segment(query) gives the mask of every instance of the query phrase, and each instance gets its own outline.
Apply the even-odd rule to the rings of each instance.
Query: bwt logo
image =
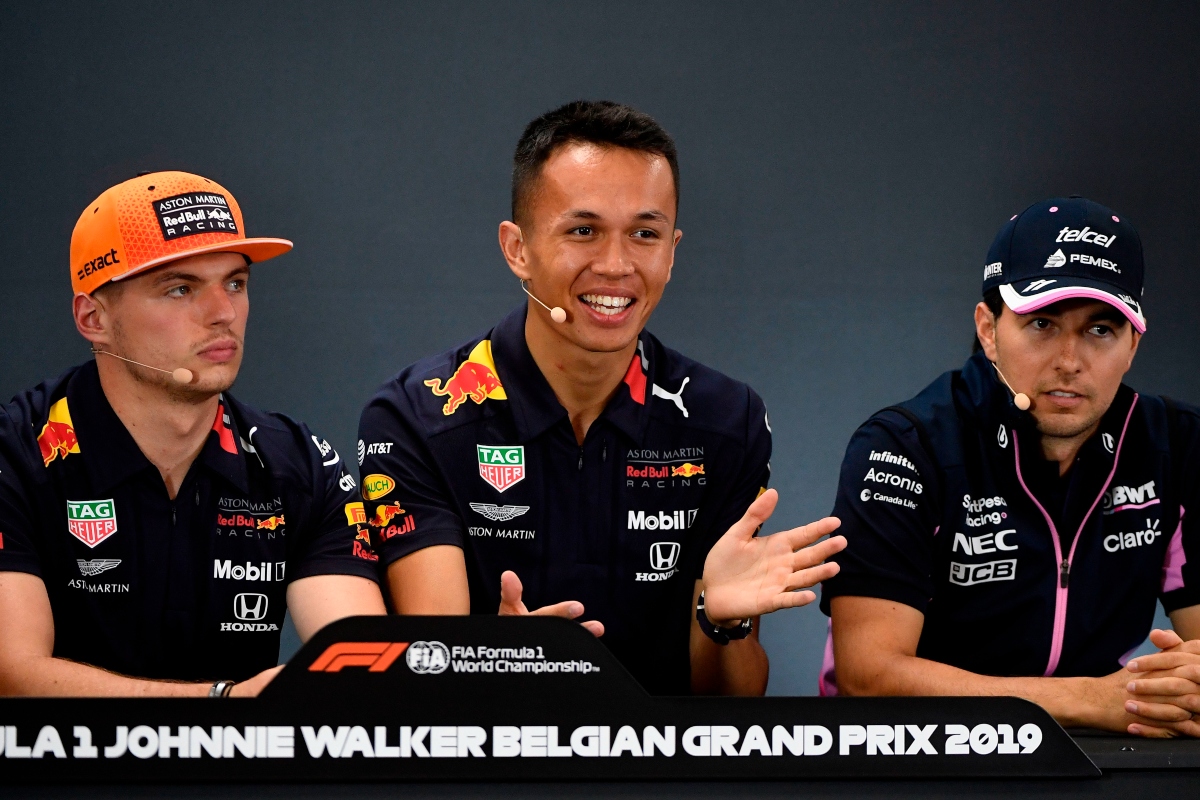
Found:
[[[269,601],[267,595],[254,593],[240,593],[235,596],[234,603],[234,613],[236,618],[243,621],[260,621],[266,617]]]
[[[450,653],[448,649],[443,643],[436,641],[418,641],[412,643],[408,648],[406,656],[406,662],[411,671],[417,674],[439,674],[445,671],[450,663]]]
[[[674,569],[680,553],[680,544],[676,542],[656,542],[651,545],[650,552],[651,569],[658,571],[664,571]]]
[[[343,642],[329,646],[310,666],[307,670],[314,672],[336,673],[347,667],[366,667],[368,672],[385,672],[410,645],[406,642]]]

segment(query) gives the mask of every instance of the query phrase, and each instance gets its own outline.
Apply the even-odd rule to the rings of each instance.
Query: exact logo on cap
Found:
[[[282,239],[246,239],[240,207],[227,189],[204,177],[183,172],[147,173],[108,189],[84,210],[74,229],[71,245],[71,274],[73,292],[89,294],[106,283],[123,279],[181,258],[208,253],[233,252],[246,256],[253,264],[290,251],[292,242]]]

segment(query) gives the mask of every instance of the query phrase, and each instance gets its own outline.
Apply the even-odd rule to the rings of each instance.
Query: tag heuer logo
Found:
[[[117,532],[117,525],[114,500],[80,501],[67,501],[68,530],[71,534],[92,549]]]
[[[480,476],[501,493],[525,478],[524,446],[491,446],[477,445]]]

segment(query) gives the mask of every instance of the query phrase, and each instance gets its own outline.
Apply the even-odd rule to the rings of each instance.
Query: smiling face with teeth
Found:
[[[999,366],[1015,391],[1027,394],[1032,402],[1031,411],[1044,438],[1075,441],[1075,449],[1093,434],[1112,403],[1123,378],[1131,366],[1141,338],[1120,311],[1102,301],[1079,299],[1062,301],[1028,314],[1016,314],[1006,307],[995,317],[983,302],[976,309],[977,334],[988,358]]]
[[[591,353],[630,353],[630,358],[638,336],[659,300],[670,278],[675,248],[682,234],[675,227],[677,193],[669,164],[664,157],[623,148],[570,142],[556,150],[544,164],[521,220],[500,224],[500,244],[511,269],[546,305],[562,307],[568,315],[565,324],[554,323],[546,309],[530,301],[527,339],[568,344]]]

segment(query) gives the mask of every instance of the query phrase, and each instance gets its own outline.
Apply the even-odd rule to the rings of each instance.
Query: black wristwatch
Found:
[[[730,628],[722,628],[715,625],[710,621],[705,612],[705,594],[701,592],[696,608],[696,618],[700,628],[705,635],[719,645],[727,645],[730,641],[744,639],[752,632],[752,618],[745,618],[740,625]]]

